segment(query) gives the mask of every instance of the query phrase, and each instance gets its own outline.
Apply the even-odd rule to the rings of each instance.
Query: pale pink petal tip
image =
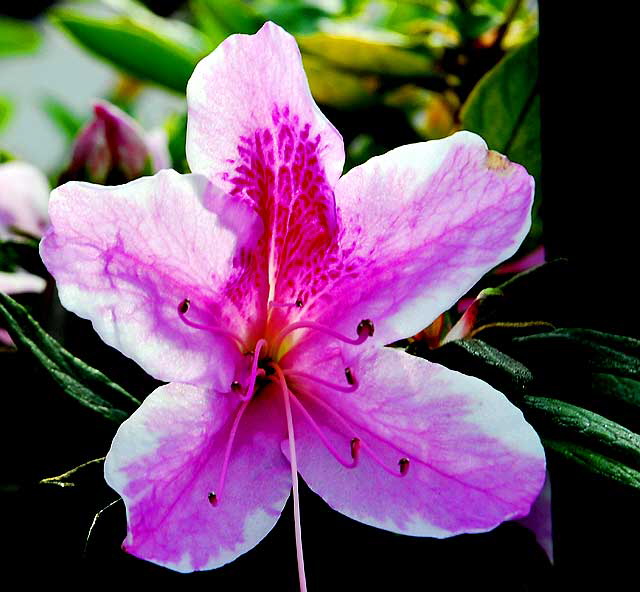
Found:
[[[535,536],[538,543],[545,552],[552,563],[554,561],[553,548],[552,508],[551,501],[551,487],[549,474],[547,472],[545,484],[538,497],[533,504],[529,514],[519,519],[518,522],[532,531]]]
[[[127,508],[128,533],[122,547],[129,553],[180,572],[212,569],[225,564],[254,547],[274,526],[287,500],[291,486],[288,464],[278,450],[283,427],[281,419],[269,401],[256,402],[245,412],[236,434],[223,490],[217,492],[217,500],[213,495],[218,487],[231,424],[237,411],[238,400],[217,396],[213,392],[177,384],[169,384],[154,391],[134,414],[119,428],[105,462],[105,479],[122,497]]]

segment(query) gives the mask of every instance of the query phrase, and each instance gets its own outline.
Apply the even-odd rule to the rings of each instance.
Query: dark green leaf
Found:
[[[114,406],[109,400],[118,400],[132,410],[141,403],[134,397],[99,371],[89,366],[65,350],[57,341],[47,334],[20,304],[7,295],[0,293],[0,319],[19,349],[31,354],[59,385],[65,393],[73,397],[82,404],[99,413],[106,418],[119,423],[125,419],[130,413]]]
[[[595,373],[608,373],[623,377],[640,378],[640,341],[629,337],[608,334],[594,330],[578,328],[564,328],[549,332],[541,333],[513,339],[518,351],[518,359],[536,358],[561,359],[565,367]]]
[[[538,46],[536,38],[510,53],[482,78],[470,94],[461,111],[461,120],[463,128],[477,133],[483,137],[490,148],[506,155],[513,161],[523,165],[536,180],[536,198],[535,207],[538,208],[541,202],[540,187],[541,161],[540,156],[540,104],[538,80]],[[537,218],[537,208],[534,214],[534,222]]]
[[[0,271],[13,271],[17,266],[42,277],[46,276],[46,270],[39,255],[38,246],[38,241],[34,239],[25,238],[22,240],[0,240]]]
[[[131,75],[140,79],[156,83],[181,93],[185,92],[187,82],[197,62],[212,49],[212,45],[200,34],[195,30],[189,30],[189,35],[182,35],[184,23],[180,23],[176,30],[178,34],[174,34],[174,24],[154,16],[153,22],[157,27],[125,15],[107,19],[86,16],[78,12],[60,10],[55,13],[54,21],[85,47]]]
[[[38,30],[30,23],[0,16],[0,57],[17,54],[33,52],[38,48],[41,40],[41,36]]]
[[[177,114],[171,117],[167,123],[168,147],[173,165],[173,168],[182,173],[186,173],[190,172],[186,157],[186,136],[187,116],[186,112],[181,114]]]
[[[512,398],[517,400],[522,396],[533,379],[531,372],[521,363],[479,339],[465,339],[451,342],[431,351],[419,342],[413,344],[408,348],[408,352],[446,366],[450,368],[482,379]]]
[[[599,475],[605,478],[617,481],[628,486],[640,489],[640,472],[624,464],[614,460],[602,454],[597,453],[585,447],[574,444],[556,440],[544,439],[543,442],[547,451],[557,454],[563,458],[576,464],[588,471]]]
[[[521,404],[527,418],[543,438],[548,438],[586,447],[595,452],[604,454],[611,459],[627,464],[635,470],[640,470],[640,436],[617,423],[597,414],[577,406],[555,399],[540,397],[525,396]]]

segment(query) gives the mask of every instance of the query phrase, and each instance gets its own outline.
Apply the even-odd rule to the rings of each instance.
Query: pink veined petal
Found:
[[[554,560],[553,551],[552,506],[551,508],[551,487],[549,473],[547,472],[545,483],[538,497],[532,506],[529,514],[519,519],[518,522],[533,532],[538,543],[545,552],[552,564]]]
[[[364,317],[373,320],[376,328],[375,340],[382,345],[415,334],[452,305],[489,270],[515,252],[530,227],[530,212],[533,196],[533,180],[522,167],[491,151],[480,137],[468,132],[459,132],[445,139],[403,146],[351,170],[337,183],[336,198],[341,226],[339,246],[327,253],[323,271],[312,276],[304,287],[305,314],[350,333]]]
[[[346,366],[353,368],[360,384],[355,393],[345,394],[299,379],[291,387],[334,447],[348,457],[351,438],[358,437],[361,441],[359,465],[348,469],[336,461],[302,414],[295,414],[296,443],[299,470],[306,483],[334,509],[361,522],[398,533],[441,538],[457,534],[487,531],[504,521],[526,515],[542,487],[545,473],[545,457],[539,438],[517,408],[486,383],[397,350],[369,348],[357,357],[334,348],[318,355],[315,373],[334,382]],[[409,458],[409,472],[402,478],[391,474],[374,461],[368,446],[392,473],[399,474],[399,459]],[[349,425],[349,429],[317,400],[330,405]]]
[[[252,203],[265,222],[265,236],[258,248],[259,258],[257,269],[268,267],[272,301],[282,295],[291,305],[297,300],[290,287],[316,271],[322,254],[335,239],[336,217],[333,189],[344,164],[344,149],[341,136],[322,114],[311,96],[295,39],[275,24],[268,22],[254,35],[233,35],[218,46],[216,50],[198,64],[186,88],[189,111],[187,134],[187,157],[192,170],[205,175],[227,193]]]
[[[14,346],[14,343],[9,333],[4,329],[0,328],[0,344],[7,346]]]
[[[279,451],[279,441],[286,433],[278,398],[263,398],[250,404],[240,422],[232,449],[225,487],[217,505],[213,507],[207,496],[216,488],[234,414],[240,402],[237,397],[222,397],[204,389],[173,383],[159,388],[149,395],[140,408],[119,428],[105,462],[105,479],[123,497],[127,510],[128,532],[122,548],[133,555],[181,572],[211,569],[221,566],[254,547],[274,526],[287,500],[291,486],[289,464]]]
[[[51,227],[41,243],[41,257],[57,282],[61,302],[66,308],[91,321],[103,340],[135,360],[150,374],[161,380],[177,380],[193,384],[204,384],[226,392],[242,356],[238,343],[218,333],[187,326],[178,313],[178,306],[186,297],[192,302],[186,317],[199,324],[228,330],[246,339],[247,319],[258,314],[250,297],[234,301],[228,296],[238,275],[242,275],[245,245],[254,243],[261,227],[254,212],[235,206],[230,200],[223,212],[224,217],[243,218],[248,235],[239,237],[216,213],[208,196],[217,193],[200,175],[180,175],[169,169],[121,186],[108,187],[76,182],[68,183],[53,191],[50,205]]]
[[[0,239],[5,239],[11,237],[10,226],[40,237],[48,224],[47,206],[49,195],[49,184],[43,173],[31,164],[19,161],[10,161],[0,165]]]
[[[44,291],[46,287],[46,280],[38,276],[22,270],[17,270],[13,272],[0,272],[0,292],[8,294],[31,293],[39,293]]]

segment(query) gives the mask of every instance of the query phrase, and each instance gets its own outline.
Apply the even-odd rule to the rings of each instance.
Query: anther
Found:
[[[235,380],[231,383],[230,387],[232,392],[237,393],[241,393],[242,391],[242,386],[239,381]]]
[[[178,312],[182,314],[186,314],[189,309],[190,305],[190,300],[187,298],[183,299],[178,306]]]
[[[368,337],[373,336],[374,332],[374,326],[373,322],[369,319],[364,319],[358,324],[357,329],[357,333],[360,338],[364,335]]]
[[[349,385],[354,385],[356,384],[356,380],[350,367],[346,367],[344,373],[345,371],[345,376],[347,381]]]
[[[356,460],[358,459],[361,446],[361,442],[359,438],[355,437],[351,439],[350,444],[350,450],[352,459]]]
[[[303,302],[301,299],[297,299],[295,302],[295,306],[298,308],[302,308],[304,303]]]
[[[408,458],[404,457],[398,461],[401,476],[405,476],[408,473],[410,465],[410,461]]]
[[[215,506],[214,507],[218,505],[218,499],[216,493],[212,492],[209,492],[207,497],[209,502],[211,506]]]

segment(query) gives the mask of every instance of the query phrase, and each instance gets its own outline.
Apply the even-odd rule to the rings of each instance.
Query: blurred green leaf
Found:
[[[640,472],[622,463],[582,446],[562,441],[547,439],[543,440],[547,452],[552,452],[590,472],[594,473],[607,479],[614,480],[628,486],[640,489]]]
[[[256,32],[264,22],[263,18],[256,14],[250,6],[240,0],[228,0],[221,2],[214,0],[192,0],[191,5],[192,10],[201,28],[207,35],[212,44],[216,46],[228,36],[235,33],[243,33],[252,34]]]
[[[0,57],[33,52],[39,47],[41,40],[41,33],[30,23],[0,16]]]
[[[13,105],[11,101],[6,97],[0,95],[0,131],[7,124],[11,117],[13,112]]]
[[[83,118],[78,115],[74,112],[66,105],[54,97],[46,97],[43,101],[43,109],[57,128],[62,132],[67,140],[73,140],[77,135],[83,124]]]
[[[303,64],[313,96],[319,103],[345,109],[360,107],[369,103],[373,100],[378,83],[376,79],[358,76],[335,68],[328,62],[320,58],[303,54]]]
[[[48,335],[20,304],[5,294],[0,293],[0,318],[19,349],[31,354],[43,369],[47,371],[63,390],[82,404],[108,419],[120,423],[131,413],[113,406],[109,399],[115,399],[125,403],[132,411],[141,403],[122,388],[97,370],[89,366],[65,350],[55,339]]]
[[[298,35],[297,40],[303,53],[319,56],[334,65],[349,70],[396,76],[426,76],[432,73],[432,58],[408,49],[383,42],[343,35],[319,32],[305,35]]]
[[[209,41],[195,29],[191,30],[191,36],[184,35],[184,29],[167,26],[153,28],[146,23],[127,16],[118,16],[114,18],[99,18],[87,16],[75,11],[59,10],[53,13],[53,21],[69,33],[80,43],[88,49],[134,77],[161,85],[180,93],[185,92],[187,82],[197,62],[214,48]],[[167,24],[167,19],[154,18],[153,22]]]
[[[320,19],[332,16],[327,11],[311,2],[303,0],[288,0],[284,2],[281,0],[258,0],[252,4],[260,16],[265,20],[271,20],[293,34],[314,32],[318,30],[318,24]]]
[[[187,112],[173,115],[165,124],[168,138],[168,147],[172,162],[175,169],[182,173],[186,173],[190,172],[186,157],[186,140]]]

